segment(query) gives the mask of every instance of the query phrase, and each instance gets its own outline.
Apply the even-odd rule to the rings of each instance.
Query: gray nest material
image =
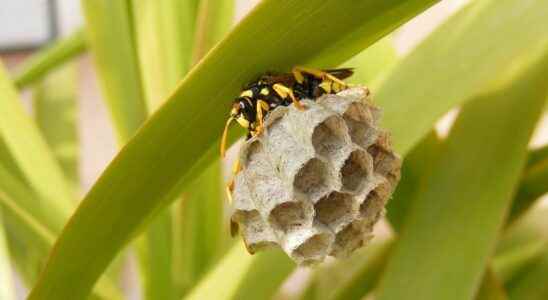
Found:
[[[330,94],[320,97],[315,101],[303,100],[306,110],[300,111],[293,106],[279,107],[269,113],[265,120],[265,132],[245,142],[240,151],[242,170],[236,175],[234,184],[232,221],[238,224],[248,251],[253,253],[263,248],[278,245],[298,264],[306,265],[321,262],[327,256],[344,257],[361,247],[371,238],[374,225],[384,215],[384,207],[400,178],[401,159],[391,150],[388,134],[379,128],[380,109],[368,102],[369,91],[363,87],[352,87],[335,95]]]

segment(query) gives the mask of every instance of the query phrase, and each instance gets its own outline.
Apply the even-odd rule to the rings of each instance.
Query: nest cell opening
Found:
[[[326,157],[330,157],[336,154],[344,145],[346,130],[344,122],[340,117],[336,116],[331,116],[325,120],[315,127],[313,132],[312,139],[313,146],[316,152],[320,155]]]
[[[369,176],[371,168],[371,159],[369,155],[365,152],[361,150],[354,150],[348,157],[345,161],[341,169],[340,173],[342,180],[343,188],[349,191],[358,191],[366,182]]]
[[[372,124],[373,122],[372,118],[370,114],[364,104],[358,103],[352,103],[347,110],[343,115],[344,120],[349,130],[349,133],[352,141],[358,145],[365,148],[371,144],[375,139],[375,135],[376,131]]]
[[[247,248],[250,253],[254,253],[264,248],[268,248],[276,244],[271,240],[271,238],[267,232],[267,225],[262,219],[259,212],[257,210],[253,210],[247,211],[242,210],[234,213],[233,220],[237,222],[242,224],[243,235]]]
[[[366,197],[360,206],[360,217],[367,219],[375,219],[372,221],[376,221],[377,217],[381,212],[385,202],[389,195],[390,187],[388,183],[382,183],[368,193]]]
[[[356,223],[349,224],[335,236],[335,244],[331,255],[336,256],[344,255],[350,253],[364,245],[364,240],[365,234]]]
[[[315,220],[327,226],[332,228],[340,222],[344,220],[350,220],[352,217],[352,197],[347,194],[337,192],[333,192],[328,195],[320,199],[314,206],[315,210]]]
[[[374,165],[376,172],[384,176],[385,176],[392,172],[392,170],[396,168],[398,163],[398,159],[394,154],[390,152],[380,145],[374,144],[367,148],[367,152],[372,156]]]
[[[320,233],[314,235],[308,239],[294,250],[292,254],[296,257],[304,259],[303,264],[305,265],[313,263],[319,260],[325,256],[331,242],[331,236],[327,233]]]
[[[281,230],[286,233],[291,230],[298,227],[302,226],[306,221],[306,215],[305,210],[301,202],[286,202],[276,206],[270,213],[269,218],[270,222],[274,228]]]
[[[296,176],[293,184],[295,189],[302,193],[306,194],[313,201],[324,195],[328,191],[327,176],[329,176],[328,170],[326,165],[320,160],[316,158],[311,158],[313,159],[308,160],[298,172]]]

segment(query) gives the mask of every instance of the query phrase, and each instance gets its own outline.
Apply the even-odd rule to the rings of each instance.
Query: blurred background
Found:
[[[1,0],[0,21],[0,57],[11,72],[15,72],[20,64],[36,51],[57,39],[67,36],[82,26],[83,20],[78,0]],[[104,103],[101,99],[101,95],[89,54],[84,54],[78,60],[78,96],[78,132],[81,145],[80,150],[81,163],[78,170],[81,182],[81,192],[85,194],[117,152],[117,148],[113,129]],[[440,23],[469,0],[445,0],[434,6],[396,31],[391,38],[398,56],[403,56]],[[548,118],[544,117],[542,124],[537,130],[531,144],[533,148],[548,142]],[[234,24],[247,13],[258,1],[254,0],[237,0]],[[298,289],[300,282],[306,280],[307,270],[299,270],[283,288],[287,290]],[[132,299],[139,299],[138,290],[135,276],[130,275],[134,272],[135,265],[129,267],[126,291],[134,291]],[[442,137],[446,134],[456,113],[452,111],[438,122],[437,129]],[[32,108],[29,91],[24,91],[25,107],[32,113]],[[23,300],[26,292],[19,281],[17,288],[17,295]],[[225,168],[225,179],[230,176],[230,168]],[[230,153],[234,154],[234,147]],[[547,204],[546,198],[543,205]]]

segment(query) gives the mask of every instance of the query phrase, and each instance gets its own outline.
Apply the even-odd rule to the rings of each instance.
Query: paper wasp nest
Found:
[[[353,87],[336,94],[323,95],[315,101],[303,100],[306,108],[303,112],[293,106],[279,107],[269,113],[265,121],[265,131],[260,135],[245,142],[240,151],[242,170],[236,175],[233,194],[234,208],[232,221],[238,223],[248,250],[252,253],[265,247],[278,245],[297,263],[306,265],[320,262],[328,255],[339,257],[346,256],[371,239],[373,226],[384,215],[384,207],[399,180],[401,161],[391,150],[387,133],[377,127],[380,110],[369,103],[367,88]]]

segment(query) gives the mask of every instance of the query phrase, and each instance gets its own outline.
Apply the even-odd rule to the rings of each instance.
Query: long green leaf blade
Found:
[[[548,6],[545,1],[495,1],[474,1],[451,17],[393,69],[377,92],[375,100],[384,110],[383,124],[392,132],[395,147],[403,156],[430,131],[434,123],[451,108],[470,99],[476,94],[481,92],[494,77],[508,67],[509,62],[518,63],[523,57],[527,57],[532,49],[547,42],[548,38],[544,29],[548,26]]]
[[[76,31],[64,39],[57,41],[52,45],[34,55],[29,59],[25,61],[19,69],[15,78],[15,85],[21,89],[37,81],[43,77],[48,73],[66,62],[82,53],[86,50],[85,32],[81,29]]]
[[[534,261],[529,264],[522,272],[522,274],[506,285],[509,292],[509,299],[514,300],[520,300],[524,299],[531,300],[542,300],[548,298],[548,286],[545,281],[548,277],[548,247],[546,247],[544,254]]]
[[[216,159],[191,183],[185,191],[183,200],[178,205],[179,215],[176,225],[180,233],[175,248],[179,255],[173,270],[180,289],[178,296],[183,295],[200,280],[218,258],[227,245],[227,241],[224,237],[228,234],[224,216],[224,198],[221,185],[221,175],[222,165],[220,159]],[[192,52],[189,58],[192,65],[196,64],[217,42],[223,38],[233,25],[234,9],[234,0],[204,0],[199,2],[195,16],[196,24],[191,28],[195,29]]]
[[[393,255],[388,264],[377,295],[379,300],[402,299],[412,294],[419,299],[469,299],[475,294],[488,261],[489,254],[493,249],[498,233],[501,228],[526,158],[528,141],[543,109],[548,92],[548,82],[545,71],[548,64],[548,46],[537,51],[527,64],[511,69],[495,89],[463,107],[449,137],[443,146],[438,163],[434,166],[428,186],[423,189],[420,198],[412,204],[399,240],[394,249]],[[505,4],[521,4],[517,1],[509,1]],[[512,141],[507,140],[511,131]]]
[[[8,79],[4,68],[0,63],[0,95],[2,99],[0,103],[0,134],[13,160],[24,175],[27,182],[41,199],[47,199],[46,204],[52,208],[50,209],[65,217],[58,218],[56,224],[51,224],[56,231],[60,230],[66,218],[71,213],[73,195],[61,169],[36,125],[25,112],[15,89]],[[46,207],[40,207],[45,212]]]
[[[140,126],[146,118],[147,114],[141,83],[140,72],[138,66],[138,60],[133,38],[133,26],[131,18],[129,1],[123,0],[112,1],[108,0],[83,0],[82,4],[86,20],[89,45],[94,58],[103,94],[112,118],[119,144],[124,145]]]
[[[43,299],[65,297],[82,297],[88,293],[92,284],[119,250],[153,214],[162,208],[179,193],[194,165],[199,165],[199,159],[213,146],[222,129],[231,98],[235,96],[243,84],[266,70],[286,70],[295,64],[304,63],[314,55],[340,41],[344,40],[357,50],[350,52],[342,49],[329,51],[330,59],[325,59],[323,63],[334,66],[338,65],[400,24],[435,2],[425,0],[393,1],[369,0],[365,1],[337,0],[323,1],[265,0],[246,18],[211,52],[205,57],[177,88],[166,103],[149,120],[113,161],[86,197],[61,236],[40,281],[31,294],[31,299]],[[77,277],[69,290],[64,283]],[[370,37],[364,40],[356,38],[357,33]],[[294,42],[280,42],[279,37],[282,33],[285,40]],[[99,225],[94,222],[98,217],[103,221]],[[330,20],[329,26],[325,26],[325,20]],[[354,39],[360,46],[352,44]]]
[[[194,29],[195,9],[194,1],[161,0],[157,1],[131,1],[131,6],[134,28],[135,47],[138,58],[143,94],[148,114],[154,112],[175,85],[177,81],[181,79],[189,68]],[[138,246],[143,293],[144,299],[174,299],[178,298],[176,278],[181,275],[174,271],[177,262],[176,258],[178,250],[175,237],[177,233],[174,221],[178,220],[172,217],[173,213],[169,210],[163,212],[151,223],[142,237]]]
[[[17,264],[19,270],[27,283],[31,283],[35,282],[38,274],[37,266],[41,268],[44,264],[46,255],[50,250],[55,240],[55,234],[41,223],[38,219],[28,213],[25,208],[20,206],[18,202],[21,198],[17,198],[17,201],[9,195],[0,189],[0,208],[4,221],[4,225],[7,230],[9,246],[13,261]],[[116,286],[107,278],[103,277],[99,281],[91,296],[101,299],[121,299],[122,297]],[[32,198],[31,192],[27,190],[26,194]],[[7,179],[3,175],[0,179]]]
[[[68,64],[52,72],[35,87],[33,98],[33,109],[36,122],[59,164],[64,172],[65,177],[70,181],[75,191],[79,187],[78,164],[79,145],[76,120],[77,111],[76,94],[76,84],[77,70],[75,64]]]
[[[2,289],[0,289],[0,299],[11,300],[15,300],[15,294],[14,283],[12,277],[12,272],[10,263],[9,252],[3,226],[0,229],[0,284],[2,285]],[[2,219],[0,216],[0,224],[3,224]]]
[[[475,296],[475,300],[507,300],[508,297],[504,288],[501,282],[497,276],[490,267],[485,274],[477,295]]]

